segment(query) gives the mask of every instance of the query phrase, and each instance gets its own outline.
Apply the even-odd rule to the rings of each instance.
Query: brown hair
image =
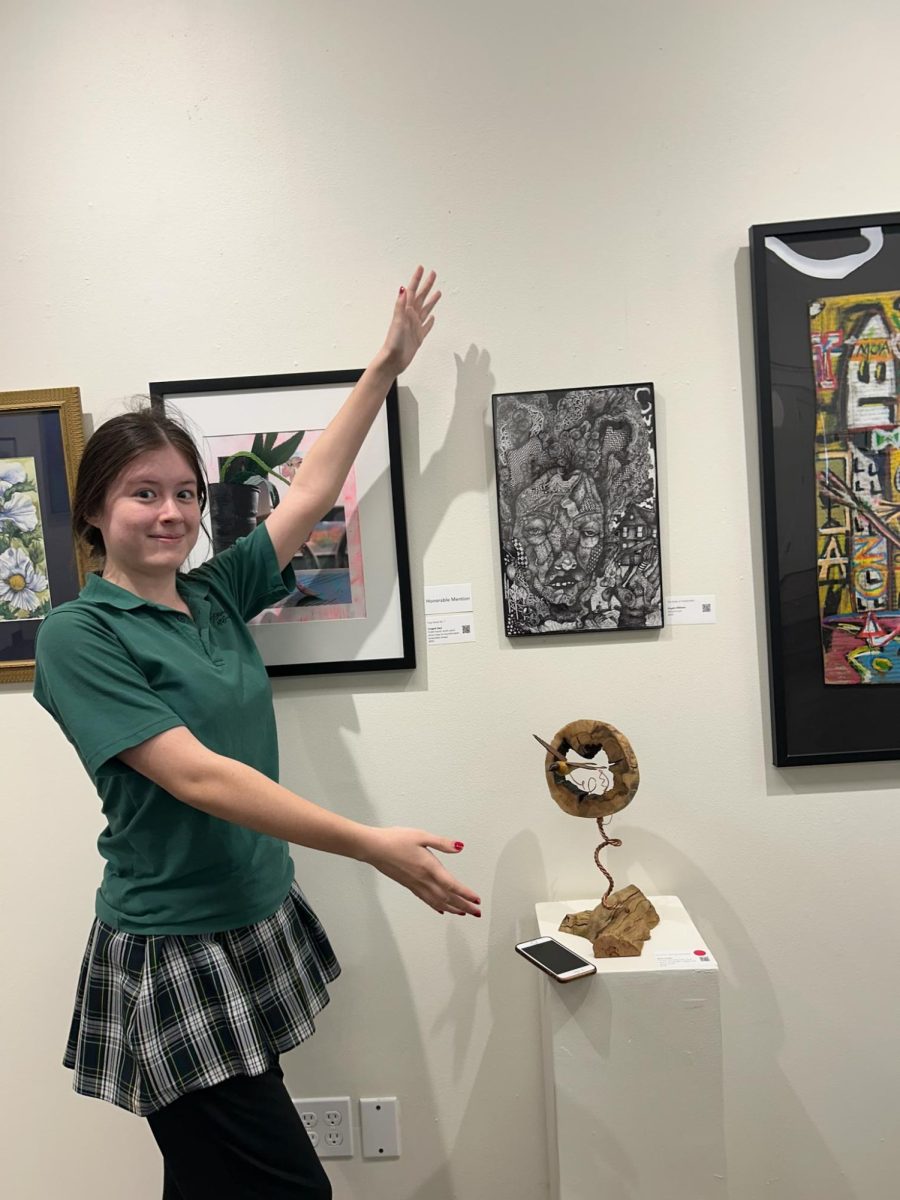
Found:
[[[161,408],[146,407],[114,417],[98,427],[88,441],[79,465],[72,508],[72,527],[76,540],[84,546],[92,557],[102,560],[106,553],[101,531],[88,520],[102,511],[109,488],[124,468],[141,454],[170,445],[182,454],[196,475],[199,506],[202,512],[207,500],[207,486],[204,468],[193,439],[185,427]]]

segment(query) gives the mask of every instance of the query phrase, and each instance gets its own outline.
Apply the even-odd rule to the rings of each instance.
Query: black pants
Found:
[[[147,1118],[164,1159],[165,1170],[163,1200],[331,1200],[332,1189],[286,1089],[280,1067],[276,1065],[259,1077],[235,1077],[218,1085],[187,1094]]]

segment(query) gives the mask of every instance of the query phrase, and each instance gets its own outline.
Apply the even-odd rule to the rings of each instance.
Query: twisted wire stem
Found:
[[[618,847],[622,845],[621,839],[607,837],[604,826],[606,818],[598,817],[597,822],[602,841],[597,847],[594,853],[594,860],[597,867],[609,882],[607,890],[600,903],[606,909],[615,910],[619,904],[608,904],[607,901],[615,886],[613,878],[609,871],[603,866],[600,860],[600,852],[608,846]]]

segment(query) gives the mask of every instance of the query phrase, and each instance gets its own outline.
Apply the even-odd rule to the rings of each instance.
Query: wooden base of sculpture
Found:
[[[610,907],[599,905],[593,909],[567,915],[560,926],[560,931],[586,938],[592,942],[595,958],[640,957],[644,944],[650,937],[650,932],[659,922],[659,916],[649,899],[635,885],[629,885],[610,895],[607,903]]]

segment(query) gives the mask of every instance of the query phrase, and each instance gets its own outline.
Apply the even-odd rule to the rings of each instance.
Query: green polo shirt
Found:
[[[269,535],[262,524],[254,533],[176,581],[193,617],[141,598],[93,574],[77,599],[52,610],[41,626],[36,648],[35,698],[54,717],[74,747],[99,792],[107,825],[97,843],[106,864],[96,903],[97,917],[114,928],[141,934],[206,933],[250,925],[274,913],[290,890],[294,870],[287,844],[189,807],[117,758],[118,753],[169,729],[184,725],[210,750],[247,764],[273,780],[278,780],[278,751],[270,682],[246,621],[295,587],[290,569],[280,574]]]

